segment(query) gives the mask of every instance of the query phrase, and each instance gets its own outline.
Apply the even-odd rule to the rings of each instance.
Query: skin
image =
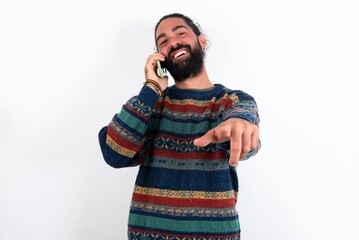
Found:
[[[151,79],[158,82],[163,90],[167,88],[168,84],[168,77],[159,78],[156,73],[156,60],[164,61],[170,50],[170,49],[180,43],[189,45],[193,48],[198,40],[203,50],[208,45],[205,36],[203,35],[196,36],[195,34],[182,18],[167,18],[160,23],[155,34],[158,52],[148,56],[145,66],[145,79]],[[244,157],[250,150],[258,147],[259,139],[259,130],[258,126],[242,119],[236,118],[230,118],[209,131],[201,137],[194,140],[194,144],[197,146],[206,146],[211,143],[218,143],[230,141],[230,153],[229,164],[233,166],[237,165],[238,161]],[[176,87],[183,89],[206,89],[214,86],[209,79],[205,65],[202,71],[198,76],[189,78],[182,82],[175,82]],[[187,58],[186,54],[182,59]],[[152,87],[152,85],[147,86]]]

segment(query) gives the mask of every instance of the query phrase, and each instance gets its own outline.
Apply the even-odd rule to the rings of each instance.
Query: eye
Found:
[[[181,32],[177,35],[182,36],[186,35],[185,34],[185,32]]]
[[[161,46],[167,43],[167,39],[163,40],[160,44]]]

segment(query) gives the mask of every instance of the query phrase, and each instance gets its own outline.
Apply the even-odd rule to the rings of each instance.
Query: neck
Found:
[[[179,82],[175,81],[175,86],[180,89],[205,89],[213,87],[214,85],[210,82],[205,66],[203,66],[203,68],[200,74],[195,77],[191,77],[181,82]]]

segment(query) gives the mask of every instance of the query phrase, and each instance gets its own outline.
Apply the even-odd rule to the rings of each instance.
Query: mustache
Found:
[[[169,50],[167,58],[170,59],[170,56],[176,51],[182,48],[188,49],[186,50],[190,52],[191,51],[191,47],[189,45],[179,44],[175,47],[171,47],[170,52]]]

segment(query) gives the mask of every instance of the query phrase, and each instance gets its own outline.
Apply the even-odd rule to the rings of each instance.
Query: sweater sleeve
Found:
[[[223,116],[223,121],[227,120],[231,118],[240,118],[245,120],[258,126],[260,121],[257,105],[255,99],[251,96],[244,92],[239,90],[231,92],[228,97],[232,100],[228,102],[231,103],[227,106]],[[261,142],[260,139],[256,148],[250,150],[241,160],[246,160],[255,155],[259,150],[261,146]],[[229,141],[219,145],[219,147],[225,150],[229,153],[230,149],[230,145]]]
[[[157,93],[145,85],[141,90],[138,96],[133,97],[123,106],[121,111],[113,117],[108,126],[102,128],[99,133],[99,142],[104,159],[106,163],[115,168],[119,168],[139,165],[143,161],[142,156],[145,150],[146,136],[152,111],[159,97]]]
[[[241,118],[246,120],[254,124],[258,125],[260,121],[259,115],[258,114],[258,110],[256,102],[254,98],[246,93],[241,91],[235,91],[228,96],[231,100],[229,106],[227,106],[226,110],[224,113],[223,117],[223,121],[224,121],[230,118]]]

